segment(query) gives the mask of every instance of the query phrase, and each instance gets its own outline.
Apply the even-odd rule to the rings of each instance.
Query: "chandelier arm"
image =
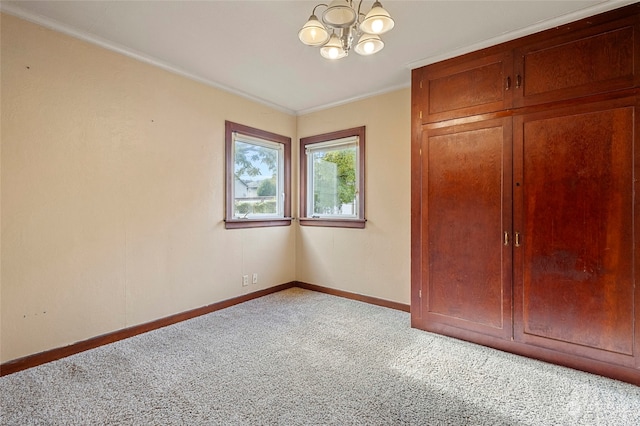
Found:
[[[361,11],[361,7],[363,0],[360,0],[359,5],[358,3],[357,15],[357,19],[356,21],[359,25],[360,21],[360,18],[361,14],[360,9]]]
[[[328,4],[324,4],[322,3],[317,5],[313,8],[312,15],[315,15],[316,13],[316,11],[317,7],[324,6],[324,7],[328,7]]]

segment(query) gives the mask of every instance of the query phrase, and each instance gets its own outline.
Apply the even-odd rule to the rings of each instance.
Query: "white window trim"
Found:
[[[299,205],[300,213],[299,222],[301,226],[328,227],[364,229],[366,224],[365,207],[366,184],[365,179],[366,173],[365,168],[366,148],[366,126],[361,126],[332,132],[300,138],[299,160],[300,170],[300,182],[299,187],[300,201]],[[343,144],[345,140],[349,140],[358,137],[357,152],[357,185],[358,203],[356,207],[356,217],[351,218],[342,216],[309,217],[308,200],[312,194],[308,189],[308,163],[307,146],[315,145],[317,147],[323,146],[328,148],[337,144]]]
[[[264,213],[253,213],[249,216],[243,217],[234,215],[234,219],[238,220],[249,219],[280,219],[284,218],[284,205],[286,201],[284,189],[284,147],[281,143],[253,137],[237,132],[233,132],[232,149],[232,158],[235,158],[235,151],[237,142],[253,145],[277,151],[278,155],[277,171],[276,194],[276,214]]]
[[[359,136],[348,137],[329,141],[310,144],[305,147],[307,158],[307,194],[315,194],[314,188],[315,180],[313,179],[314,173],[314,163],[311,158],[314,153],[319,152],[328,152],[337,151],[354,146],[356,153],[355,161],[356,169],[355,178],[356,176],[356,187],[353,211],[355,212],[351,215],[341,214],[322,214],[314,213],[314,196],[307,196],[307,218],[330,219],[358,219],[358,209],[360,201],[359,186],[359,167],[360,161]]]

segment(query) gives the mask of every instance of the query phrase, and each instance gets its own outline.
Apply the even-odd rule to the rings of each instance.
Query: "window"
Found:
[[[364,206],[364,178],[365,126],[300,139],[300,207],[301,211],[300,224],[308,226],[319,226],[361,228],[365,228]]]
[[[231,122],[225,121],[226,178],[226,216],[225,225],[227,229],[291,225],[290,205],[290,172],[291,142],[290,138]]]

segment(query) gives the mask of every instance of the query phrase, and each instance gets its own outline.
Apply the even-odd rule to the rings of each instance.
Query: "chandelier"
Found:
[[[378,0],[374,2],[371,9],[366,15],[360,12],[362,0],[360,1],[356,10],[353,0],[334,0],[327,4],[319,4],[314,7],[312,14],[298,34],[299,39],[305,44],[311,46],[321,46],[320,52],[323,57],[329,59],[339,59],[347,56],[353,45],[353,39],[359,38],[353,49],[360,55],[372,55],[383,49],[384,43],[378,35],[388,32],[394,27],[394,21]],[[316,17],[316,9],[321,6],[325,7],[320,20]]]

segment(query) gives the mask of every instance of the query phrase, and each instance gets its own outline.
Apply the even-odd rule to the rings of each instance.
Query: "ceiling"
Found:
[[[395,29],[382,36],[386,47],[376,55],[365,57],[352,52],[348,57],[337,61],[330,61],[320,56],[319,49],[303,45],[296,36],[318,2],[300,1],[0,1],[0,10],[89,41],[205,83],[246,97],[292,114],[303,114],[404,87],[409,87],[411,69],[636,2],[632,0],[506,1],[405,1],[383,0],[383,4],[395,21]],[[373,0],[364,0],[362,10],[369,11]]]

